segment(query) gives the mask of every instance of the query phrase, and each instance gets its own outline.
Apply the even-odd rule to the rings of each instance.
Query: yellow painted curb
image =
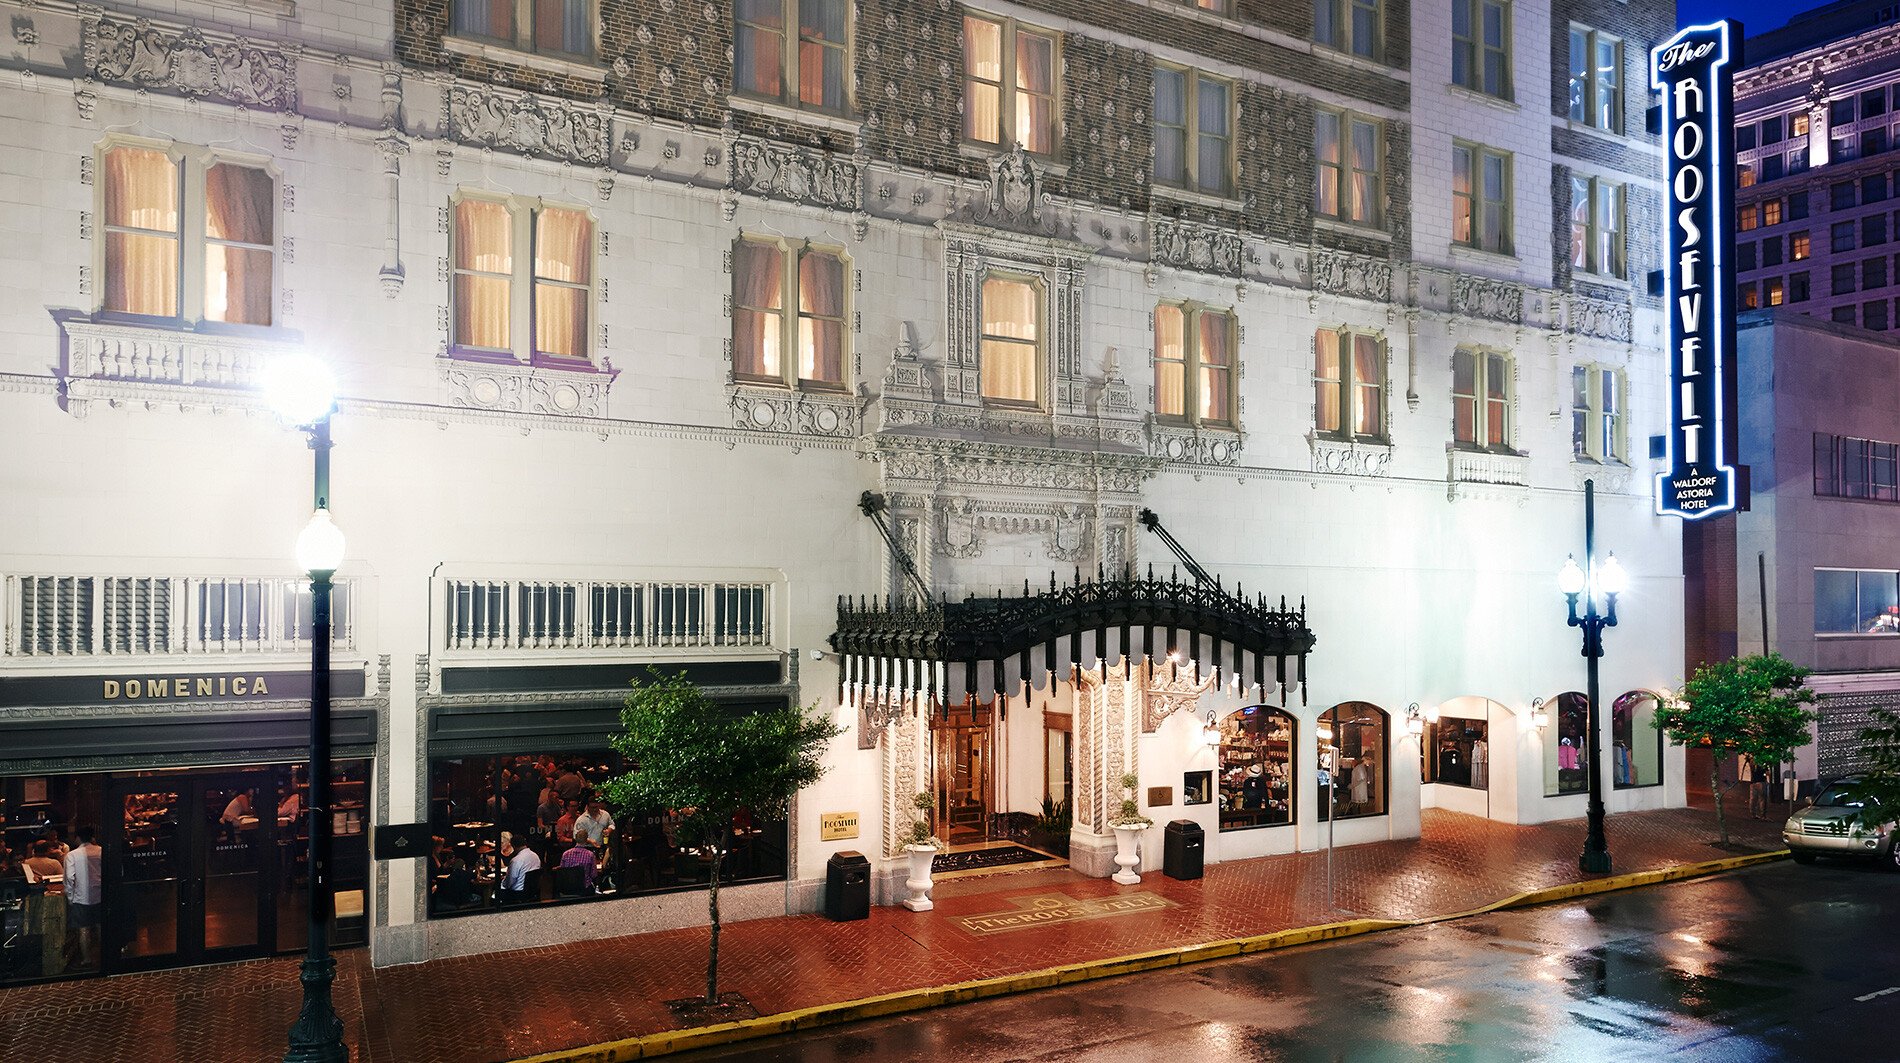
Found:
[[[514,1063],[623,1063],[806,1030],[1142,972],[1428,924],[1708,875],[1788,857],[1786,849],[1576,882],[1519,893],[1465,912],[1407,920],[1362,918],[1079,963],[1016,974],[896,992],[693,1029],[667,1031],[527,1057]]]

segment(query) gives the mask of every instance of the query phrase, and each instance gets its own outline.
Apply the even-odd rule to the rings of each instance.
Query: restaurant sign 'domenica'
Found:
[[[1666,239],[1663,270],[1670,364],[1670,423],[1666,441],[1667,468],[1655,480],[1657,513],[1695,520],[1731,511],[1737,505],[1737,473],[1728,450],[1729,387],[1735,329],[1730,297],[1733,287],[1731,191],[1733,169],[1731,68],[1739,58],[1740,26],[1730,20],[1683,29],[1651,52],[1651,86],[1660,93],[1668,177]]]

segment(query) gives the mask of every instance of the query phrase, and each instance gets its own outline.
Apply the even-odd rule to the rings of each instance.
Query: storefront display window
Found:
[[[1293,777],[1293,741],[1296,723],[1288,712],[1263,706],[1249,706],[1228,715],[1220,724],[1219,769],[1219,825],[1221,832],[1292,824],[1296,801],[1290,783]]]
[[[710,882],[713,854],[674,844],[677,815],[664,808],[629,813],[595,804],[604,782],[626,770],[623,759],[609,750],[434,759],[430,767],[430,821],[435,846],[429,861],[431,915],[441,916],[695,888]],[[783,879],[787,868],[785,821],[756,822],[742,816],[731,847],[721,863],[721,884]]]
[[[1546,796],[1557,796],[1585,792],[1588,788],[1588,701],[1582,693],[1565,692],[1548,702],[1551,724],[1545,736],[1544,770]]]
[[[1322,735],[1319,746],[1319,765],[1331,781],[1320,792],[1320,821],[1325,822],[1330,812],[1342,819],[1386,814],[1387,810],[1388,717],[1384,711],[1369,703],[1349,702],[1335,706],[1321,717],[1321,722],[1332,732],[1330,742]]]
[[[1655,695],[1645,691],[1632,691],[1618,698],[1612,705],[1611,734],[1612,738],[1611,763],[1613,786],[1618,789],[1658,785],[1661,781],[1662,733],[1653,726],[1660,703]]]
[[[1487,789],[1491,756],[1488,741],[1488,724],[1486,720],[1443,716],[1433,726],[1429,740],[1427,761],[1428,781],[1477,789]]]

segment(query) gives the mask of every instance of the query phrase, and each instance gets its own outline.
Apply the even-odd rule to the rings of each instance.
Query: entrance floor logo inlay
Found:
[[[959,918],[957,922],[968,932],[980,935],[1039,927],[1059,923],[1152,912],[1177,907],[1176,903],[1149,892],[1135,892],[1100,898],[1078,899],[1059,894],[1034,895],[1009,899],[1017,910],[987,913]]]

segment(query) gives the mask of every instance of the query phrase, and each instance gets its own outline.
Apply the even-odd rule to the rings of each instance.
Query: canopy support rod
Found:
[[[861,511],[873,520],[880,535],[887,544],[892,557],[898,564],[915,590],[921,603],[929,603],[931,599],[928,589],[918,572],[912,559],[890,529],[882,515],[888,507],[884,496],[867,490],[862,493],[858,505]]]
[[[1162,525],[1158,516],[1151,509],[1143,508],[1138,515],[1138,521],[1151,532],[1157,535],[1182,563],[1199,584],[1213,585],[1217,583],[1167,529]]]

